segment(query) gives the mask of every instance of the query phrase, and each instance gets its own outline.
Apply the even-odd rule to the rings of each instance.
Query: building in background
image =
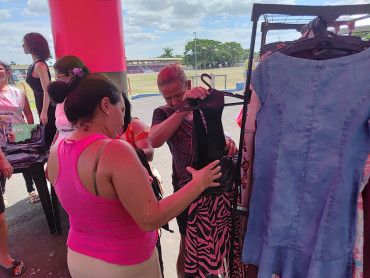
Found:
[[[180,62],[181,58],[149,58],[147,59],[128,59],[126,60],[127,72],[128,74],[143,73],[154,72],[158,72],[163,68],[169,64],[174,63]]]

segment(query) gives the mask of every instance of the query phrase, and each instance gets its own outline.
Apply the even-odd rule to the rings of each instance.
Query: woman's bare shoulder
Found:
[[[133,118],[132,121],[132,128],[135,130],[146,130],[150,127],[147,125],[141,120],[137,118]]]
[[[112,160],[116,158],[121,159],[122,159],[122,157],[128,158],[132,156],[136,156],[136,152],[130,144],[123,140],[117,139],[113,139],[107,144],[105,152],[108,155],[112,158]]]
[[[38,71],[42,70],[46,70],[47,69],[47,65],[43,62],[37,62],[34,67],[34,69],[36,69]]]

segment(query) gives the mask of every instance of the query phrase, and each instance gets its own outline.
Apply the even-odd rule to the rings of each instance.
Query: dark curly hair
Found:
[[[47,59],[52,58],[47,40],[46,40],[41,34],[37,33],[32,32],[34,33],[29,33],[24,36],[23,41],[30,52],[33,55],[39,59],[39,60],[44,61],[49,60]]]
[[[108,97],[111,104],[116,105],[119,101],[121,96],[117,87],[113,81],[102,75],[93,73],[88,75],[84,75],[81,79],[77,76],[73,77],[69,83],[62,81],[55,81],[49,84],[48,92],[52,98],[58,95],[58,102],[64,102],[64,108],[68,121],[75,125],[81,120],[81,125],[92,120],[96,108],[104,97]]]

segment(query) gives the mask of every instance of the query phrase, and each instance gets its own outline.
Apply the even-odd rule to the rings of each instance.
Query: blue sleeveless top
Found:
[[[270,277],[274,273],[286,278],[298,277],[303,278],[352,277],[352,252],[354,247],[356,212],[361,177],[365,162],[370,150],[370,48],[359,53],[336,59],[317,61],[286,56],[278,52],[265,59],[253,73],[252,84],[261,103],[261,107],[257,114],[257,128],[255,140],[255,153],[253,187],[250,205],[250,214],[242,254],[243,262],[260,266],[258,277]]]

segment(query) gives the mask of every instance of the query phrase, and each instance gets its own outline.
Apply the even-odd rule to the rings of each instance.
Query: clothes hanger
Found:
[[[244,99],[244,97],[245,96],[230,92],[228,92],[220,91],[213,88],[211,86],[204,78],[206,77],[210,79],[210,80],[212,79],[211,76],[205,73],[204,72],[201,76],[201,79],[202,81],[208,88],[209,93],[211,94],[215,93],[220,94],[224,94],[222,95],[232,97],[236,98],[245,100]],[[244,104],[244,102],[238,102],[234,103],[229,103],[223,105],[225,106],[232,106],[242,104]]]
[[[196,99],[186,99],[182,101],[176,106],[174,108],[176,112],[189,111],[199,109],[199,103],[197,102],[204,100]],[[204,84],[208,87],[208,90],[210,94],[216,93],[218,94],[222,94],[225,96],[233,97],[236,98],[245,100],[243,95],[235,94],[235,93],[219,91],[211,87],[211,85],[203,78],[207,77],[211,79],[210,75],[204,73],[204,74],[201,75],[201,79]],[[243,102],[237,102],[233,103],[228,103],[224,104],[224,106],[228,106],[241,105],[245,103]]]
[[[330,55],[334,53],[336,54],[347,55],[360,52],[364,49],[363,43],[360,37],[354,36],[339,36],[334,33],[326,30],[317,34],[312,38],[305,38],[298,40],[291,45],[284,48],[280,49],[280,53],[291,56],[296,56],[296,55],[306,51],[308,54],[311,50],[312,55],[307,58],[315,59],[327,59],[334,58]],[[319,50],[318,54],[322,50],[331,50],[333,51],[328,51],[326,55],[321,54],[316,56],[313,50]]]

